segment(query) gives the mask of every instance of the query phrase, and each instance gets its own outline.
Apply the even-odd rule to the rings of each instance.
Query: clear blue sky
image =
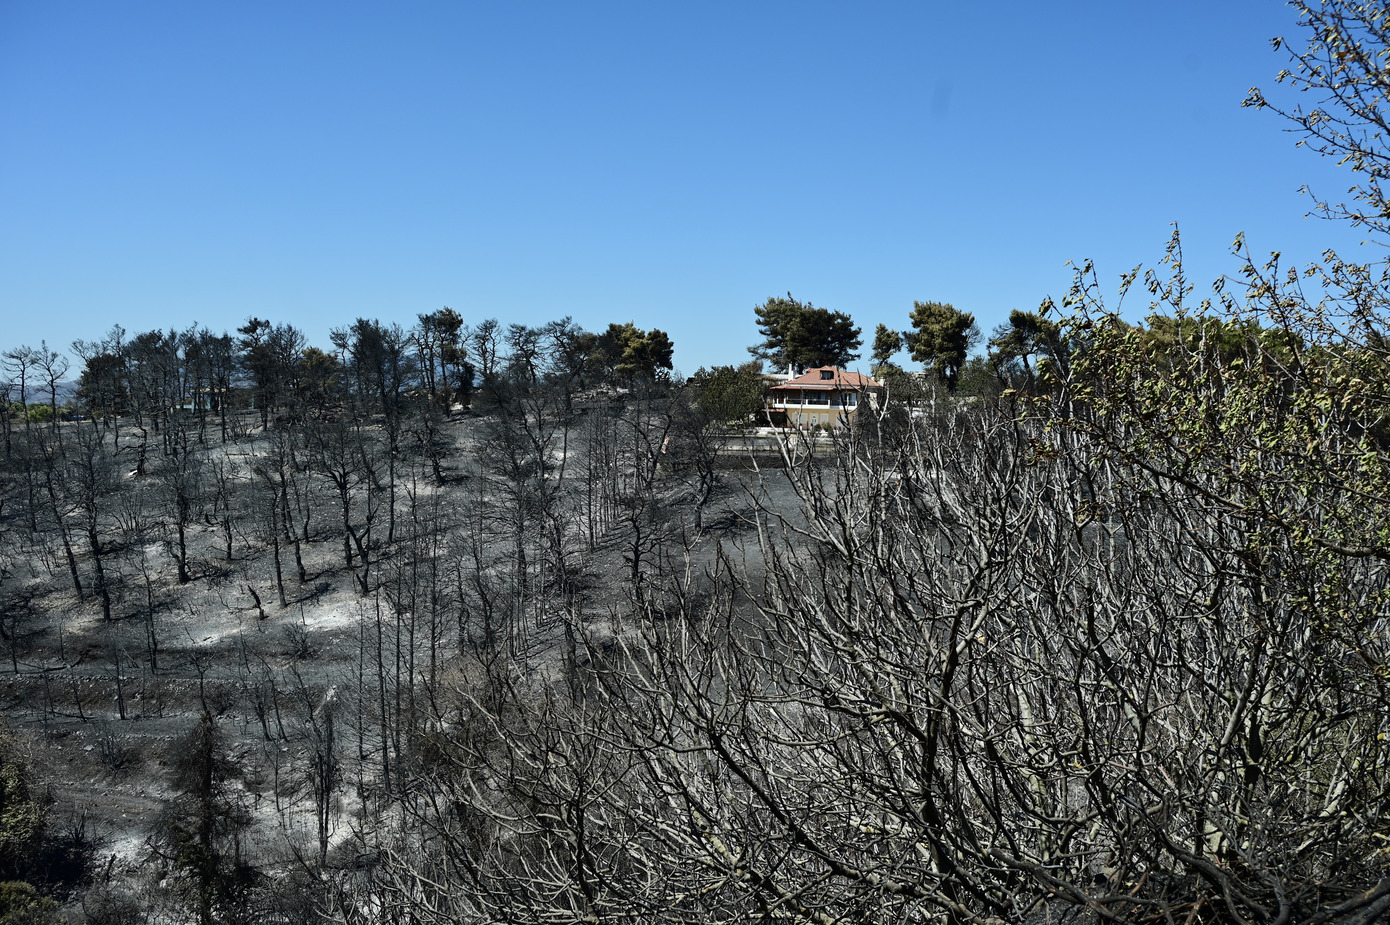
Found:
[[[876,322],[902,328],[914,299],[947,301],[974,313],[986,333],[1010,312],[1066,292],[1070,261],[1096,260],[1104,281],[1159,258],[1173,222],[1180,223],[1193,276],[1206,282],[1235,268],[1225,249],[1241,229],[1254,247],[1309,260],[1331,243],[1356,253],[1352,231],[1307,217],[1301,183],[1336,197],[1351,178],[1294,144],[1276,115],[1239,108],[1251,84],[1270,90],[1287,54],[1269,49],[1271,35],[1298,35],[1292,11],[1276,2],[720,3],[241,3],[0,1],[0,347],[98,337],[116,322],[133,332],[199,322],[220,332],[254,315],[302,327],[314,344],[358,316],[412,324],[417,314],[450,305],[472,323],[487,317],[536,324],[569,314],[590,330],[628,319],[673,335],[678,369],[742,361],[756,337],[752,307],[782,292],[852,315],[870,340]]]

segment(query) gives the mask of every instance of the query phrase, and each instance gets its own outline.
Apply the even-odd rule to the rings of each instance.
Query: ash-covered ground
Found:
[[[189,799],[177,770],[201,717],[210,716],[231,769],[222,785],[238,813],[237,846],[262,878],[292,877],[311,863],[349,866],[417,757],[417,741],[489,664],[541,680],[581,670],[590,653],[611,648],[671,575],[696,576],[723,568],[757,572],[759,512],[796,509],[796,496],[781,472],[734,453],[699,475],[647,431],[661,422],[618,408],[578,416],[564,427],[534,420],[515,429],[481,415],[461,414],[439,424],[428,454],[381,426],[312,425],[266,433],[248,419],[225,443],[215,432],[169,439],[128,425],[119,434],[83,423],[61,425],[66,455],[100,471],[84,473],[61,461],[37,476],[11,461],[2,538],[6,673],[0,680],[0,709],[14,734],[12,747],[48,800],[49,829],[76,843],[88,864],[87,875],[54,889],[91,914],[178,906],[168,888],[177,864],[170,831]]]

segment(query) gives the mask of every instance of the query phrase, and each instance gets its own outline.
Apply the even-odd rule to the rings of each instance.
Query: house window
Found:
[[[822,369],[820,372],[820,380],[834,380],[834,370],[828,369]]]

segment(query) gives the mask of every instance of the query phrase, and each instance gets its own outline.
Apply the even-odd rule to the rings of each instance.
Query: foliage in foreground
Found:
[[[1205,922],[1371,921],[1390,907],[1385,794],[1390,786],[1390,679],[1386,598],[1390,593],[1390,461],[1380,440],[1390,368],[1374,329],[1324,311],[1293,314],[1283,285],[1254,286],[1252,299],[1219,322],[1189,313],[1175,241],[1172,279],[1150,278],[1154,310],[1170,320],[1138,330],[1108,312],[1089,273],[1077,276],[1066,337],[1084,345],[1050,394],[996,407],[975,402],[906,428],[888,418],[853,432],[833,460],[790,452],[784,473],[801,502],[800,513],[757,508],[756,552],[729,545],[708,569],[668,569],[663,585],[635,602],[639,628],[589,637],[583,684],[492,670],[441,701],[422,767],[376,880],[363,885],[357,908],[382,906],[428,921],[1020,921],[1045,901],[1070,903],[1122,921]],[[1173,334],[1156,352],[1153,330]]]

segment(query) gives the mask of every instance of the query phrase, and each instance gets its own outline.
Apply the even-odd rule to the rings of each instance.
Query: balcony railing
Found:
[[[854,409],[857,405],[857,392],[833,394],[823,393],[804,393],[793,395],[773,395],[770,401],[771,408],[819,408]]]

